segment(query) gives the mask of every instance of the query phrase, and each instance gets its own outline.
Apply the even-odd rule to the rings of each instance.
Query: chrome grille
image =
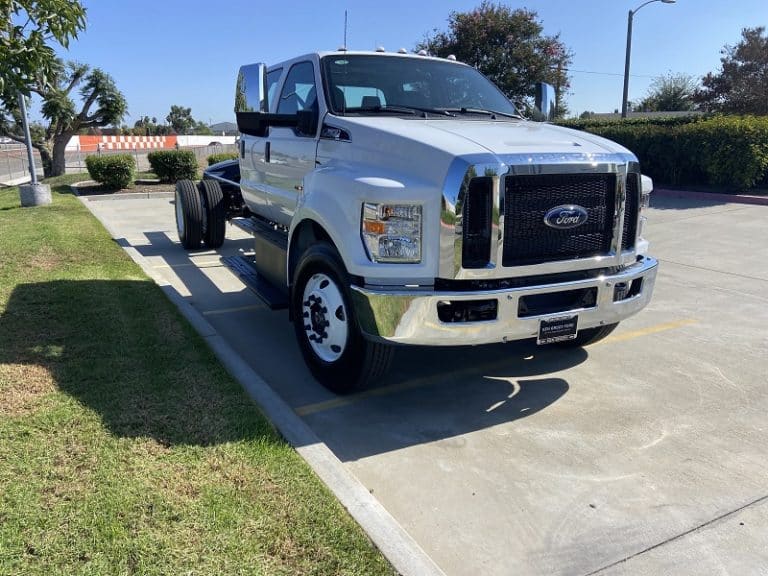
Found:
[[[558,174],[508,175],[504,182],[504,215],[503,266],[528,265],[551,261],[575,259],[609,254],[611,250],[616,203],[616,175],[612,173]],[[584,224],[572,229],[556,229],[545,225],[544,218],[547,212],[558,205],[579,205],[587,210],[588,218]]]

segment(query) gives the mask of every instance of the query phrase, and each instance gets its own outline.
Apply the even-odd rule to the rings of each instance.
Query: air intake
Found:
[[[492,220],[492,189],[493,181],[491,177],[475,177],[470,182],[464,200],[462,211],[462,267],[468,269],[486,268],[490,260]]]

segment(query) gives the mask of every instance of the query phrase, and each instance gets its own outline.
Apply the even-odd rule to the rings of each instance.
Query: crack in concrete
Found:
[[[617,561],[611,563],[586,574],[583,576],[593,576],[644,554],[648,552],[685,537],[707,527],[724,520],[752,506],[768,501],[768,495],[765,495],[723,514],[683,532],[637,552]]]
[[[768,282],[768,278],[763,278],[746,275],[733,272],[724,271],[710,268],[687,264],[670,260],[659,258],[657,258],[657,261],[691,268],[732,276],[763,282]]]

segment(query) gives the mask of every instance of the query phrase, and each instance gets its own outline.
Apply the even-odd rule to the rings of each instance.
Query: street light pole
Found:
[[[31,138],[29,127],[25,98],[23,94],[19,93],[18,99],[19,101],[19,106],[25,140],[26,149],[28,157],[31,180],[31,185],[37,185],[38,183],[35,163]]]
[[[625,68],[624,72],[623,95],[621,117],[626,119],[627,115],[628,99],[629,79],[629,75],[631,51],[632,31],[634,11],[630,10],[628,14],[627,37],[626,45]]]
[[[632,10],[630,10],[628,14],[627,37],[625,62],[624,81],[623,90],[622,111],[621,116],[623,119],[627,117],[628,99],[629,78],[631,47],[633,20],[635,13],[648,4],[659,1],[666,4],[674,4],[677,0],[649,0]]]

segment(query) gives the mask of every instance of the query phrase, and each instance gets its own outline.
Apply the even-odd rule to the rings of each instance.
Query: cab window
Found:
[[[318,111],[317,93],[315,82],[314,68],[311,62],[301,62],[292,66],[283,85],[279,100],[277,114],[295,114],[301,110],[311,110]]]
[[[278,68],[269,72],[267,75],[267,101],[271,110],[273,108],[272,103],[274,100],[276,93],[276,89],[280,78],[282,74],[282,68]]]

